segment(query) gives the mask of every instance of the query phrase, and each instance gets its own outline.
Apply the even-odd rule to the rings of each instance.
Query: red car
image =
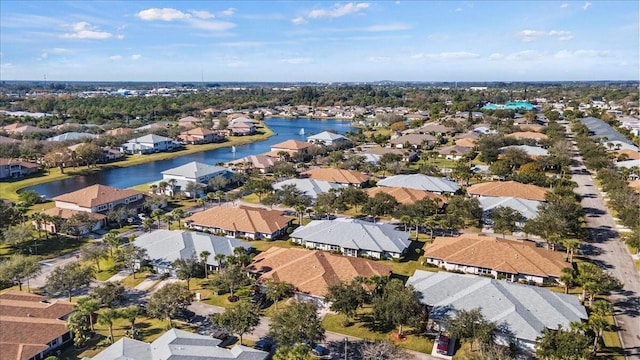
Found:
[[[440,335],[437,340],[436,345],[436,349],[437,353],[441,354],[448,355],[449,351],[449,341],[450,341],[449,337],[448,337],[444,335]]]

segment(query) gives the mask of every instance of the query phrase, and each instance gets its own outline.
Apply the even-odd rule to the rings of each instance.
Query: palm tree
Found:
[[[225,194],[224,191],[220,190],[218,190],[214,192],[214,198],[218,200],[218,207],[219,205],[220,207],[222,198],[224,198]]]
[[[107,243],[109,246],[110,252],[110,256],[112,259],[114,255],[113,252],[114,249],[117,249],[120,244],[120,240],[117,233],[113,231],[109,231],[103,238],[103,242]]]
[[[167,229],[170,230],[172,221],[174,221],[174,219],[172,215],[170,214],[164,214],[162,215],[161,216],[161,220],[167,224]]]
[[[154,210],[153,210],[150,216],[153,218],[155,217],[157,222],[157,228],[160,229],[161,219],[161,217],[164,213],[164,211],[160,209],[156,209]]]
[[[180,209],[176,209],[172,211],[172,213],[174,220],[178,222],[179,229],[181,230],[181,224],[182,226],[181,219],[185,217],[185,215],[184,210]]]
[[[577,280],[576,278],[576,274],[573,268],[569,267],[562,269],[561,274],[559,278],[560,282],[563,284],[564,288],[564,293],[568,295],[569,288],[575,285]]]
[[[161,181],[158,183],[158,187],[162,194],[165,194],[165,192],[168,186],[168,182],[166,181]]]
[[[218,254],[215,255],[214,258],[218,263],[218,271],[219,273],[222,269],[224,264],[225,259],[226,261],[226,256],[223,254],[218,253]]]
[[[32,220],[35,224],[38,234],[38,238],[41,239],[41,235],[43,220],[44,222],[43,216],[44,214],[40,212],[37,212],[33,214],[32,213],[31,218]]]
[[[131,335],[131,338],[136,338],[134,337],[135,331],[135,322],[137,318],[141,313],[140,309],[137,305],[133,305],[126,308],[120,310],[119,315],[119,317],[123,318],[129,321],[131,325],[130,331]]]
[[[203,264],[205,276],[205,278],[208,278],[207,260],[208,258],[211,254],[209,251],[205,250],[201,252],[200,252],[199,256]]]
[[[112,344],[114,343],[113,328],[113,323],[119,316],[118,312],[112,308],[106,308],[98,317],[98,324],[104,325],[108,327],[109,333],[110,343]]]
[[[201,204],[203,209],[203,210],[207,210],[206,209],[207,198],[205,197],[201,197],[197,199],[197,203]]]
[[[407,232],[409,222],[411,221],[411,217],[408,215],[402,215],[399,220],[400,220],[400,222],[404,224],[404,231]]]
[[[167,181],[168,184],[171,188],[171,197],[173,197],[175,196],[175,192],[177,181],[177,180],[172,178]]]
[[[152,229],[153,223],[154,222],[153,219],[149,218],[145,218],[142,223],[142,226],[149,231]]]
[[[597,348],[604,331],[612,329],[612,325],[607,321],[607,317],[611,316],[613,313],[613,306],[608,301],[604,300],[598,300],[592,303],[591,310],[591,315],[589,318],[587,325],[594,333],[595,337],[593,345],[592,352],[596,352]]]
[[[565,247],[567,252],[567,261],[570,263],[574,262],[573,261],[574,252],[579,248],[580,242],[576,239],[566,239],[562,242]]]
[[[91,331],[94,331],[94,314],[100,307],[99,302],[95,300],[88,297],[83,297],[78,300],[75,306],[79,312],[86,316],[89,320],[90,327]]]

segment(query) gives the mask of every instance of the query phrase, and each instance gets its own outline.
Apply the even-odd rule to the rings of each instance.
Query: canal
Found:
[[[237,145],[235,155],[229,147],[189,154],[170,159],[157,161],[121,168],[106,169],[94,174],[50,182],[26,188],[35,191],[49,199],[58,195],[80,189],[95,184],[101,184],[121,188],[126,188],[149,182],[160,180],[162,171],[194,161],[210,164],[214,164],[222,162],[227,162],[247,156],[254,155],[270,151],[271,145],[290,139],[306,141],[306,137],[329,129],[341,134],[350,130],[350,122],[330,119],[324,120],[272,118],[266,118],[265,123],[276,134],[271,137],[262,141],[244,145]]]

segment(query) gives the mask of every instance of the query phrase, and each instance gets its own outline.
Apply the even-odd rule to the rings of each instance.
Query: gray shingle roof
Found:
[[[407,284],[412,286],[422,295],[421,302],[433,307],[430,317],[435,319],[454,314],[458,310],[471,310],[477,308],[481,308],[483,315],[489,320],[495,322],[499,325],[505,323],[516,338],[535,342],[537,337],[541,335],[543,328],[557,328],[558,324],[568,329],[570,322],[587,319],[587,313],[576,296],[558,293],[539,287],[524,285],[472,275],[465,275],[443,272],[432,272],[420,270],[416,270],[415,274],[407,280]]]
[[[597,118],[591,117],[577,119],[589,128],[590,131],[594,133],[595,136],[600,137],[607,137],[608,141],[619,141],[628,144],[632,144],[632,142],[626,138],[616,130],[602,120]]]
[[[490,211],[500,206],[510,208],[516,210],[526,218],[528,219],[532,219],[538,216],[538,206],[543,202],[513,197],[479,197],[480,207],[485,211]]]
[[[347,140],[345,136],[327,131],[323,131],[323,132],[307,137],[308,142],[309,141],[313,141],[317,140],[324,141],[328,140],[333,141],[340,139]]]
[[[411,175],[399,175],[391,176],[379,181],[377,184],[378,186],[397,187],[401,187],[440,193],[455,193],[459,188],[458,184],[454,181],[448,180],[444,178],[434,177],[418,174],[413,174]]]
[[[340,218],[333,220],[315,220],[306,225],[295,230],[290,236],[294,238],[300,238],[308,241],[339,246],[344,248],[366,250],[370,250],[380,252],[387,251],[385,252],[401,253],[410,245],[409,234],[404,232],[395,230],[393,226],[386,224],[373,223],[354,219]]]
[[[531,156],[547,156],[549,152],[545,149],[540,147],[527,145],[513,145],[511,146],[501,147],[500,150],[503,151],[510,148],[514,148],[523,150],[526,153]]]
[[[45,139],[48,141],[58,141],[77,140],[85,138],[95,138],[98,136],[90,133],[72,132],[68,132],[63,134],[62,134]]]
[[[180,258],[186,260],[193,256],[197,259],[202,251],[208,251],[210,255],[207,260],[207,264],[214,266],[219,266],[218,262],[215,258],[216,254],[232,255],[235,248],[240,247],[247,249],[251,248],[251,244],[237,239],[211,235],[199,232],[160,229],[137,237],[134,244],[147,250],[147,254],[149,259],[156,263],[171,263],[175,260]]]
[[[173,139],[166,137],[154,134],[149,134],[133,139],[129,140],[128,143],[158,143],[168,141],[173,141]]]
[[[224,167],[211,165],[194,161],[177,167],[160,172],[164,175],[168,175],[181,176],[195,179],[204,176],[219,173],[229,173],[232,171]]]
[[[273,189],[282,189],[286,185],[295,185],[297,189],[303,192],[307,196],[315,200],[319,194],[327,192],[332,189],[340,189],[348,186],[345,184],[340,184],[326,181],[310,179],[290,179],[283,181],[279,182],[273,185]]]

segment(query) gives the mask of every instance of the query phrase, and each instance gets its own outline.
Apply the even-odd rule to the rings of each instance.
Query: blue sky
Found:
[[[37,80],[66,81],[201,81],[337,81],[534,81],[557,80],[639,80],[639,1],[414,1],[335,2],[331,1],[125,1],[26,1],[2,0],[0,6],[0,80]]]

